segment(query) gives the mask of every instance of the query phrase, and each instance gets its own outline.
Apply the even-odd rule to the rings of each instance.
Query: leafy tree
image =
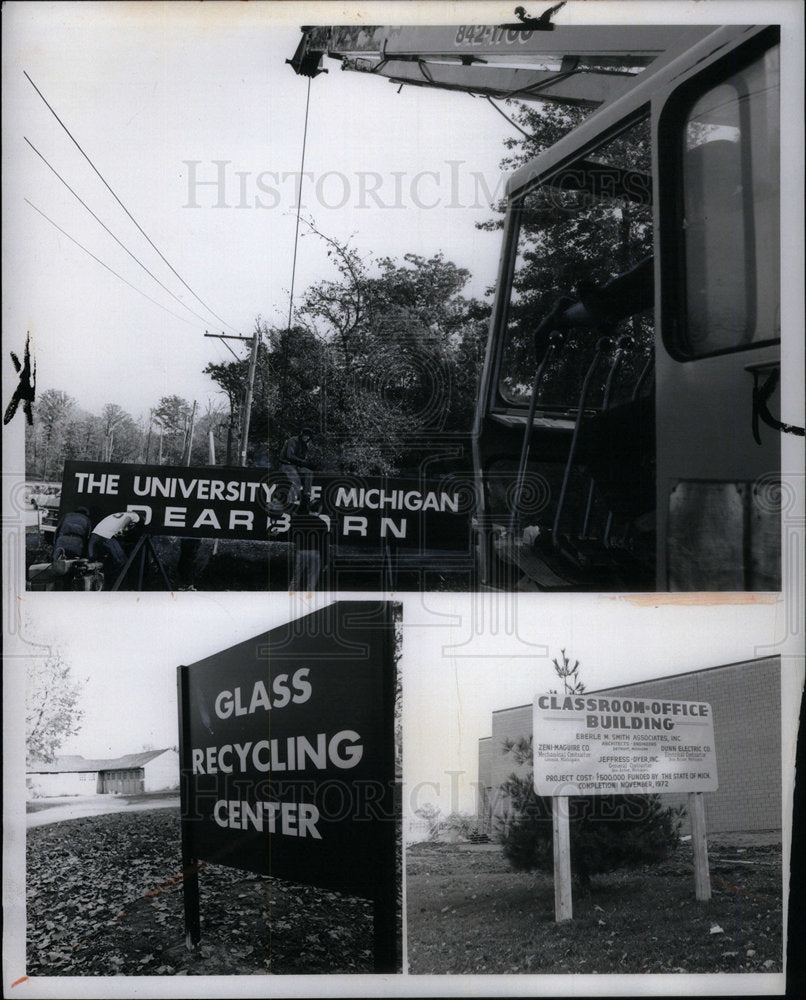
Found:
[[[141,458],[144,430],[126,410],[114,403],[106,403],[98,416],[79,408],[70,395],[60,390],[50,389],[41,394],[35,410],[34,423],[27,438],[27,457],[28,473],[31,477],[61,480],[65,460],[133,462]]]
[[[243,392],[248,374],[248,363],[244,361],[233,361],[235,362],[210,363],[203,369],[203,373],[209,375],[220,387],[227,399],[228,407],[228,418],[225,423],[227,435],[224,465],[235,464],[239,441],[238,429],[240,425]]]
[[[108,403],[103,406],[98,422],[103,442],[97,459],[108,462],[134,462],[138,459],[141,442],[141,430],[129,413],[117,404]]]
[[[406,467],[416,467],[422,458],[422,435],[470,434],[489,311],[487,304],[461,295],[470,273],[437,255],[429,259],[409,253],[400,262],[385,257],[372,264],[351,248],[319,232],[311,222],[310,229],[326,243],[337,277],[311,285],[302,295],[292,329],[270,327],[258,317],[256,331],[260,337],[249,445],[255,451],[266,447],[276,457],[286,439],[307,425],[318,431],[310,459],[320,468],[364,475],[393,474]],[[245,356],[234,361],[208,364],[205,369],[227,398],[234,424],[238,424],[249,364]]]
[[[236,463],[239,441],[240,411],[241,405],[240,401],[236,402],[230,395],[226,385],[232,382],[234,375],[228,370],[233,363],[225,363],[217,364],[209,363],[203,371],[221,385],[223,390],[228,396],[228,404],[225,417],[216,426],[216,440],[222,430],[226,431],[224,447],[223,464],[232,465]]]
[[[46,658],[34,660],[28,670],[26,694],[26,756],[29,763],[34,760],[51,762],[66,739],[79,731],[83,712],[79,703],[85,682],[73,680],[71,668],[59,654],[52,654]]]
[[[402,467],[416,467],[423,457],[422,436],[437,437],[447,432],[470,434],[489,307],[478,300],[465,298],[461,293],[470,275],[438,254],[428,259],[411,253],[400,261],[381,257],[372,268],[353,249],[325,237],[340,280],[317,283],[304,293],[297,315],[298,324],[307,329],[313,338],[306,347],[309,353],[314,342],[324,345],[324,354],[318,359],[323,396],[318,396],[320,423],[331,451],[329,460],[335,468],[362,473],[394,473]]]
[[[295,325],[290,329],[267,328],[266,349],[263,361],[266,366],[265,384],[271,385],[272,391],[268,395],[266,411],[268,419],[267,431],[271,452],[277,453],[286,439],[305,426],[320,428],[326,424],[332,377],[331,363],[328,358],[328,346],[317,338],[311,330],[301,325]]]
[[[33,478],[60,480],[63,466],[63,449],[67,423],[76,406],[75,400],[62,390],[48,389],[39,396],[34,412],[33,426],[27,430],[27,450],[29,473]]]
[[[300,321],[319,337],[335,344],[347,368],[351,367],[354,360],[365,355],[367,345],[364,339],[367,330],[372,327],[372,303],[368,295],[368,271],[366,263],[349,243],[341,244],[318,230],[312,221],[308,221],[309,228],[327,244],[327,257],[332,260],[339,276],[338,280],[323,280],[310,287],[303,295],[301,306],[296,310]]]
[[[163,464],[180,464],[186,441],[185,436],[188,431],[191,412],[191,405],[184,399],[174,394],[161,398],[158,405],[153,412],[153,418],[160,430],[160,457]]]
[[[65,459],[82,460],[96,460],[101,457],[103,449],[103,436],[100,418],[79,409],[68,421],[65,429],[63,454]]]
[[[613,870],[657,863],[667,858],[677,846],[683,810],[662,806],[659,795],[569,796],[569,805],[572,872],[582,888],[588,888],[592,875]],[[533,736],[504,742],[503,752],[511,756],[518,768],[501,786],[510,807],[500,821],[500,831],[505,856],[515,870],[553,870],[552,798],[537,795],[534,789],[533,754]],[[585,689],[578,676],[579,660],[572,663],[563,649],[560,657],[553,660],[555,672],[562,681],[565,694],[581,694]]]

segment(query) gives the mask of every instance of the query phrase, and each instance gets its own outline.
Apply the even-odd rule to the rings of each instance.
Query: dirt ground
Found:
[[[712,900],[700,904],[694,898],[693,859],[690,843],[683,842],[673,858],[657,866],[594,876],[589,893],[573,890],[573,921],[555,922],[552,874],[513,872],[497,845],[420,844],[409,847],[406,854],[407,888],[407,938],[409,970],[413,974],[534,973],[701,973],[732,972],[776,973],[782,971],[782,879],[780,835],[772,834],[713,837],[709,846]]]
[[[27,953],[25,973],[30,976],[103,976],[304,974],[373,972],[373,904],[368,900],[210,863],[199,872],[202,936],[196,951],[186,949],[181,862],[179,808],[90,816],[28,830],[26,883]]]

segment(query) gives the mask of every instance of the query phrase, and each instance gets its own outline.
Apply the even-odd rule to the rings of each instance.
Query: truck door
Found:
[[[661,290],[656,364],[657,448],[658,588],[673,590],[780,590],[780,432],[774,424],[779,417],[780,342],[779,29],[771,27],[694,73],[656,103],[660,245],[656,282]]]

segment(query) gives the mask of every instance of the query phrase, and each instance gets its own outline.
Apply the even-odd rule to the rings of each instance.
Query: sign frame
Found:
[[[640,795],[688,793],[688,807],[692,825],[695,897],[698,902],[708,902],[711,893],[703,793],[717,791],[718,783],[713,713],[710,703],[685,701],[669,698],[540,692],[534,696],[532,713],[533,783],[535,794],[551,800],[554,871],[555,923],[573,920],[570,827],[570,796]],[[701,771],[674,771],[693,758],[700,764]],[[685,743],[680,731],[700,737],[700,743]],[[633,760],[641,766],[638,772],[629,771]],[[603,734],[616,733],[609,740]]]
[[[177,667],[181,791],[181,840],[186,946],[192,951],[201,939],[200,870],[211,862],[371,898],[374,906],[373,955],[375,973],[398,972],[397,857],[401,834],[398,782],[395,765],[395,698],[396,692],[394,608],[391,601],[338,601],[193,664]],[[247,655],[247,679],[266,675],[266,690],[288,690],[277,683],[283,669],[298,667],[301,691],[308,691],[311,705],[295,705],[289,715],[291,728],[305,718],[306,708],[321,720],[323,711],[338,713],[341,706],[328,696],[328,684],[358,676],[349,693],[356,697],[358,684],[369,677],[370,710],[377,716],[374,728],[361,734],[361,759],[366,752],[367,767],[353,784],[356,797],[344,817],[309,805],[308,828],[316,839],[299,847],[283,843],[303,838],[305,808],[298,796],[306,794],[312,801],[331,779],[325,769],[323,782],[309,776],[277,779],[268,769],[256,784],[254,764],[233,782],[230,775],[205,768],[204,761],[216,760],[216,747],[209,747],[207,755],[193,743],[198,741],[199,697],[213,678],[224,696],[234,692],[235,716],[246,717],[245,736],[258,724],[272,737],[283,727],[264,711],[251,720],[235,691],[239,675],[231,670],[233,661],[240,665]],[[210,803],[223,789],[238,796],[235,815],[250,802],[257,813],[254,796],[272,816],[289,813],[299,822],[298,837],[285,837],[286,827],[265,822],[261,833],[249,832],[247,824],[234,823],[235,829],[216,830],[228,814]],[[210,729],[211,742],[245,724],[226,715],[233,701],[219,698],[218,709],[228,728]],[[263,740],[261,763],[273,758],[281,739]],[[371,790],[371,811],[358,810],[362,780]],[[314,858],[313,875],[299,870],[308,856]],[[350,788],[349,770],[343,770],[343,787]],[[227,754],[230,767],[234,756],[232,743]],[[237,758],[246,762],[243,742]],[[342,744],[330,744],[331,757]],[[322,871],[334,874],[320,881]],[[349,858],[349,850],[361,853]]]
[[[535,792],[543,796],[571,795],[660,794],[716,791],[718,782],[712,707],[709,703],[645,696],[620,696],[539,692],[533,700],[533,745]]]
[[[89,509],[94,523],[104,516],[128,509],[140,515],[139,531],[148,535],[252,541],[288,541],[297,507],[290,499],[292,484],[285,472],[261,467],[204,466],[196,467],[66,460],[63,469],[59,517],[81,505]],[[390,549],[424,559],[432,550],[466,556],[473,553],[471,517],[476,508],[475,487],[467,477],[368,477],[329,472],[315,473],[310,499],[326,519],[332,545],[384,559]]]

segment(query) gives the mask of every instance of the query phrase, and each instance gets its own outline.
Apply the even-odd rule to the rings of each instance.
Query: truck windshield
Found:
[[[516,257],[506,314],[498,386],[505,405],[527,406],[537,368],[553,328],[563,332],[563,344],[547,365],[538,388],[540,408],[572,410],[578,406],[581,388],[600,337],[628,334],[634,339],[611,387],[608,405],[631,399],[638,390],[650,391],[651,381],[641,379],[651,358],[653,338],[653,233],[649,120],[643,119],[607,143],[516,198],[518,225]],[[602,408],[607,372],[606,361],[593,375],[585,408]]]

